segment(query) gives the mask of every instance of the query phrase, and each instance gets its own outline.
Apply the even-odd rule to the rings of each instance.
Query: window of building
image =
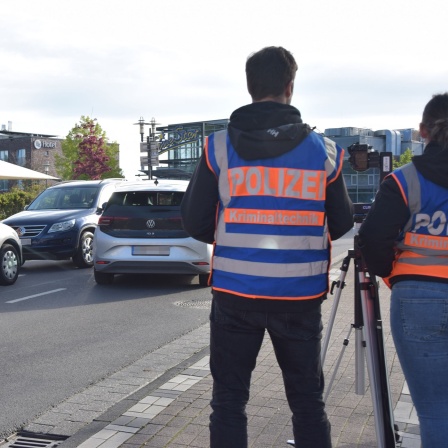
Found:
[[[0,180],[0,191],[8,191],[9,189],[9,184],[8,180]],[[8,161],[8,151],[6,150],[0,150],[0,160],[4,161]]]
[[[350,187],[351,185],[351,175],[343,174],[344,180],[345,183],[347,187]]]
[[[7,180],[0,180],[0,191],[8,191],[9,189],[9,181]],[[0,160],[8,162],[8,150],[0,150]]]
[[[26,150],[24,149],[19,149],[16,154],[17,156],[17,165],[24,166],[26,165]]]
[[[369,179],[370,175],[364,174],[358,174],[358,186],[368,186],[369,184]]]
[[[0,191],[8,191],[9,189],[9,181],[7,180],[0,180]]]

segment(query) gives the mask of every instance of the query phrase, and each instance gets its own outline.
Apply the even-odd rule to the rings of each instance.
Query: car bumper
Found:
[[[172,262],[168,261],[164,262],[150,261],[141,261],[137,262],[127,261],[118,261],[105,264],[94,264],[96,270],[101,273],[122,274],[169,274],[190,275],[209,274],[210,270],[210,266],[196,266],[190,263],[184,262]]]
[[[48,259],[52,260],[67,259],[73,256],[76,250],[76,233],[66,232],[49,237],[26,239],[21,239],[24,259],[29,260]]]
[[[99,236],[97,231],[93,242],[94,264],[95,269],[99,272],[119,274],[132,273],[171,274],[185,274],[189,275],[208,274],[211,268],[211,262],[212,246],[195,240],[191,238],[171,239],[152,241],[153,244],[148,244],[148,239],[135,239],[131,243],[115,238],[103,233]]]

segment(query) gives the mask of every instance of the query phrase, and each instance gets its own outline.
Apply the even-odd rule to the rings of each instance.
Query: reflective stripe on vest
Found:
[[[216,241],[213,259],[212,288],[252,298],[299,300],[319,297],[328,290],[329,242],[325,216],[325,195],[327,182],[336,178],[342,166],[343,151],[332,142],[313,133],[296,148],[280,158],[252,161],[242,160],[232,147],[226,131],[220,131],[210,136],[206,151],[207,163],[218,179],[220,202],[217,218]],[[311,166],[296,162],[301,150],[307,156]]]
[[[226,223],[239,223],[256,224],[279,225],[291,225],[295,226],[299,225],[314,226],[323,226],[325,216],[324,212],[303,211],[273,210],[234,209],[236,208],[228,209],[228,207],[225,211],[224,219]]]
[[[448,190],[431,182],[418,173],[413,163],[409,163],[391,174],[400,188],[404,200],[410,211],[410,218],[404,227],[396,246],[397,250],[396,257],[391,274],[385,281],[389,284],[391,278],[400,275],[422,275],[436,277],[448,278],[448,228],[447,224],[448,202]]]
[[[316,200],[321,200],[325,198],[325,171],[263,167],[250,167],[237,167],[229,170],[230,190],[232,196],[247,196],[252,195],[286,197]]]

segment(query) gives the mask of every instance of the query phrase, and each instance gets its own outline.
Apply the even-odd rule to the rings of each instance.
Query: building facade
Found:
[[[324,135],[334,141],[340,146],[345,149],[345,155],[343,169],[343,174],[349,194],[353,202],[358,203],[368,203],[372,202],[378,189],[381,177],[381,173],[379,168],[371,168],[363,172],[355,171],[352,167],[349,161],[350,154],[347,148],[356,143],[370,147],[372,151],[380,152],[391,152],[394,159],[399,159],[400,155],[409,149],[414,156],[423,154],[424,144],[420,136],[419,132],[413,129],[387,130],[380,130],[374,131],[370,129],[350,127],[343,128],[333,128],[324,130]]]
[[[193,172],[202,154],[206,138],[212,133],[227,128],[229,119],[220,119],[197,122],[183,123],[153,128],[146,142],[141,144],[140,149],[141,171],[153,178],[189,179]],[[354,171],[349,162],[349,153],[346,149],[356,143],[368,146],[373,152],[390,152],[396,159],[408,149],[415,155],[423,154],[424,144],[418,132],[414,129],[382,130],[375,131],[371,129],[351,127],[325,129],[324,135],[334,141],[346,150],[343,170],[343,174],[351,199],[355,202],[369,203],[374,199],[380,180],[380,170],[374,167],[362,172]],[[62,140],[53,135],[12,132],[10,123],[7,130],[3,124],[0,130],[0,159],[37,171],[57,177],[55,166],[55,156],[62,154]],[[0,180],[0,191],[7,191],[16,185],[20,186],[22,181]]]
[[[57,177],[55,166],[55,155],[62,153],[61,145],[62,140],[52,135],[17,132],[13,132],[10,125],[6,130],[4,124],[0,130],[0,159],[9,163],[16,164],[48,175]],[[12,180],[0,180],[0,191],[9,191],[13,186],[22,186],[22,181]],[[52,184],[57,181],[47,181],[47,184]]]
[[[347,148],[356,143],[368,146],[373,152],[390,152],[396,160],[409,148],[415,156],[423,153],[424,145],[418,131],[411,129],[389,130],[379,130],[351,127],[325,129],[324,135],[346,150],[343,168],[343,174],[352,202],[370,203],[374,198],[379,185],[381,174],[379,168],[370,168],[364,172],[354,171],[349,161],[350,154]],[[148,143],[141,143],[141,159],[142,171],[148,174],[147,160],[151,157],[149,148],[150,142],[155,142],[153,149],[156,157],[152,156],[151,176],[155,178],[175,178],[186,179],[190,178],[202,153],[205,140],[207,136],[216,131],[227,128],[229,120],[224,119],[200,122],[177,124],[156,128],[157,132],[148,139]]]
[[[170,125],[156,128],[156,133],[151,135],[147,143],[141,144],[141,171],[148,174],[148,159],[152,160],[151,172],[151,176],[157,178],[186,179],[190,178],[202,153],[206,137],[215,132],[227,128],[229,119],[223,119],[221,120],[213,120]],[[153,151],[156,151],[156,158],[151,152],[151,145],[153,145]]]

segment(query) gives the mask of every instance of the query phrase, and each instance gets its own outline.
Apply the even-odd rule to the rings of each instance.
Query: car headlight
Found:
[[[72,220],[56,223],[51,226],[48,232],[49,233],[56,232],[65,231],[69,230],[74,227],[75,223],[75,219],[72,219]]]

